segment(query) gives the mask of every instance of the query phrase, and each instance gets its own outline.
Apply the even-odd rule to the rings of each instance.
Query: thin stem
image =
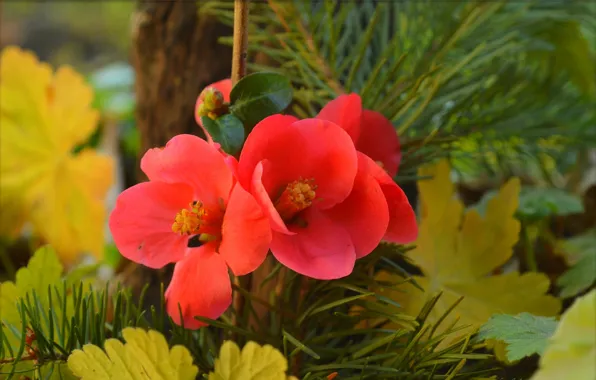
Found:
[[[528,230],[528,226],[523,226],[522,231],[526,257],[525,256],[527,268],[529,271],[536,272],[538,269],[536,258],[536,254],[534,248],[534,242],[530,236],[530,234]]]
[[[246,75],[246,62],[248,46],[248,20],[250,0],[234,0],[234,20],[233,39],[232,68],[231,79],[234,86],[240,79]]]
[[[248,42],[248,20],[250,0],[234,0],[234,15],[233,38],[232,66],[231,81],[234,86],[240,79],[246,75]],[[240,292],[234,292],[233,299],[233,306],[236,312],[232,316],[232,322],[236,327],[240,322],[237,316],[242,315],[245,305],[245,299]],[[241,282],[238,277],[234,277],[234,284],[238,286],[249,285],[248,290],[250,290],[251,276],[249,273]]]

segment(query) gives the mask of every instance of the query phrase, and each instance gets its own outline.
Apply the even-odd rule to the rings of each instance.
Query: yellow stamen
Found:
[[[172,231],[181,235],[188,235],[197,234],[204,222],[203,220],[206,215],[206,211],[203,207],[202,203],[198,202],[191,202],[188,209],[183,209],[176,215],[175,220],[172,226]]]
[[[276,208],[283,220],[288,221],[292,219],[298,213],[311,206],[316,195],[315,191],[317,187],[314,183],[314,179],[306,180],[300,180],[294,181],[287,185],[275,204]]]

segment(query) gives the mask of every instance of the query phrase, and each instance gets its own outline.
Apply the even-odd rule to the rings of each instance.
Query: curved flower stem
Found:
[[[248,45],[248,20],[250,0],[234,0],[234,16],[233,39],[232,66],[231,80],[233,85],[237,83],[242,77],[246,75],[246,64]]]

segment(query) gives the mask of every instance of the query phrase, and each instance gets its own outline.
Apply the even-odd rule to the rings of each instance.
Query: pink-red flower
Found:
[[[357,152],[349,135],[333,122],[317,119],[298,120],[292,116],[273,115],[258,123],[249,135],[240,156],[237,171],[239,182],[252,193],[269,217],[273,233],[271,251],[281,263],[299,273],[318,279],[336,279],[350,274],[357,259],[370,253],[378,244],[386,232],[389,220],[388,206],[379,183],[370,167],[376,166],[368,157]]]
[[[225,158],[214,146],[195,136],[189,135],[180,135],[171,139],[163,149],[158,148],[149,150],[142,159],[140,166],[150,180],[125,190],[119,197],[110,218],[109,225],[116,244],[121,253],[131,260],[152,268],[159,268],[169,263],[176,263],[172,280],[166,292],[167,310],[176,323],[181,323],[178,305],[186,328],[198,328],[203,325],[194,316],[201,316],[216,319],[230,306],[232,293],[228,268],[236,275],[242,275],[252,272],[261,264],[266,256],[271,239],[271,232],[268,219],[252,195],[236,184],[232,171]]]
[[[396,175],[401,158],[400,143],[396,132],[390,121],[381,114],[371,110],[362,109],[362,104],[360,96],[355,94],[342,95],[331,101],[319,112],[317,118],[334,122],[345,130],[352,139],[357,150],[369,158],[365,160],[368,164],[369,170],[379,183],[388,203],[390,216],[389,226],[383,240],[403,244],[410,243],[416,239],[418,231],[414,212],[401,188],[391,178]]]

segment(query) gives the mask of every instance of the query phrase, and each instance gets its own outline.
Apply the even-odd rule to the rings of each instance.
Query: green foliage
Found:
[[[560,289],[560,296],[564,298],[568,298],[583,292],[596,283],[596,229],[592,229],[581,235],[569,239],[563,243],[561,248],[570,259],[572,263],[571,267],[562,275],[557,280],[557,285]]]
[[[245,137],[245,130],[242,121],[233,114],[227,114],[221,116],[216,119],[212,119],[207,116],[202,116],[201,121],[204,127],[209,133],[215,142],[219,143],[224,151],[231,155],[234,155],[238,153],[242,147]]]
[[[416,319],[402,313],[394,301],[367,289],[378,289],[381,285],[368,275],[373,267],[400,274],[405,271],[394,261],[402,256],[399,246],[386,245],[359,261],[358,267],[350,277],[341,280],[321,282],[305,278],[276,265],[260,286],[265,286],[271,281],[278,281],[273,291],[262,298],[234,284],[234,291],[246,299],[242,312],[233,308],[218,321],[201,318],[212,326],[195,331],[176,326],[164,312],[164,298],[158,305],[144,306],[144,293],[135,302],[129,289],[107,287],[103,290],[84,290],[81,282],[71,277],[72,287],[58,277],[56,268],[52,281],[45,279],[39,283],[41,263],[53,263],[56,259],[48,247],[37,253],[28,270],[35,268],[37,287],[46,291],[27,293],[2,306],[0,374],[18,374],[57,374],[68,370],[63,364],[70,353],[89,344],[103,348],[107,339],[124,339],[123,332],[128,326],[155,330],[165,335],[169,346],[184,345],[203,374],[214,370],[216,355],[224,341],[231,338],[242,348],[250,340],[279,349],[288,361],[288,372],[302,379],[323,379],[333,372],[338,372],[342,378],[384,379],[399,376],[405,379],[458,377],[464,380],[493,371],[484,360],[491,356],[473,352],[468,336],[451,341],[450,336],[460,328],[453,325],[443,333],[434,335],[432,326],[422,327],[438,297],[432,299]],[[37,362],[34,366],[27,354],[26,333],[29,327],[35,334],[33,349]],[[366,320],[385,320],[398,327],[388,327],[384,324],[363,328]],[[19,316],[13,321],[5,318],[6,310]],[[361,309],[356,315],[349,310],[354,305]],[[382,287],[400,286],[384,281]],[[5,294],[3,282],[2,297],[4,303]],[[48,264],[44,270],[56,266]],[[12,339],[14,344],[6,344]]]
[[[282,75],[274,73],[261,72],[245,76],[233,87],[230,94],[231,112],[243,122],[247,133],[261,120],[271,115],[279,113],[285,110],[292,100],[292,95],[293,91],[289,79]]]
[[[578,214],[584,212],[583,202],[581,198],[564,190],[556,188],[542,188],[525,186],[521,188],[519,199],[519,205],[516,213],[516,217],[521,220],[529,222],[541,220],[553,216],[563,216],[573,214]],[[482,215],[485,211],[488,201],[496,195],[498,191],[489,191],[483,197],[479,203],[474,206]]]
[[[557,326],[557,321],[551,317],[536,316],[528,313],[522,313],[515,316],[503,314],[499,314],[492,316],[488,322],[482,326],[479,331],[478,338],[483,339],[493,339],[504,341],[507,345],[507,359],[510,361],[515,361],[534,354],[542,354],[548,343],[548,339],[552,336]]]
[[[579,1],[476,2],[418,1],[381,2],[369,0],[353,2],[295,0],[287,1],[251,2],[249,52],[259,56],[259,61],[248,65],[253,71],[272,70],[285,74],[296,87],[292,111],[300,117],[314,116],[327,101],[343,92],[357,92],[362,96],[365,107],[377,110],[393,121],[402,140],[403,160],[399,171],[403,178],[411,178],[418,166],[446,155],[456,157],[458,165],[476,173],[496,170],[507,173],[512,165],[524,167],[530,162],[537,162],[541,151],[558,157],[568,152],[562,146],[587,146],[595,143],[596,99],[583,96],[581,87],[591,87],[587,71],[594,66],[584,35],[596,29],[596,16],[589,2]],[[230,26],[233,22],[233,6],[223,1],[199,2],[201,12],[214,15]],[[542,63],[549,62],[563,50],[566,54],[554,70],[544,70]],[[556,30],[559,23],[584,30],[584,34]],[[560,140],[554,147],[541,140],[559,135]],[[225,37],[221,42],[231,44],[231,38]]]

